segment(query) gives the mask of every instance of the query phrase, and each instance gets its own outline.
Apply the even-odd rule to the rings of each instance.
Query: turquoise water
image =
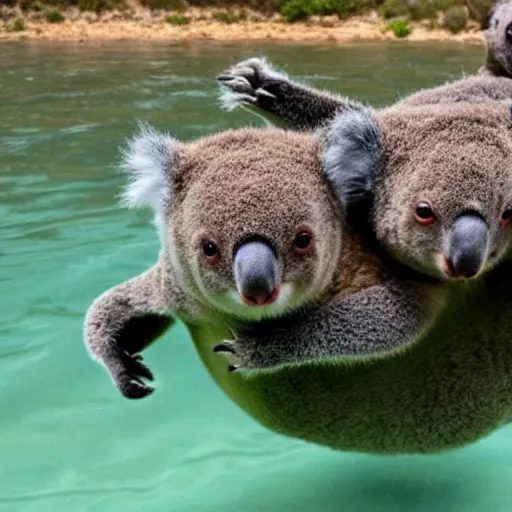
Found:
[[[3,43],[0,52],[0,511],[23,511],[279,511],[510,511],[512,507],[512,444],[509,427],[468,448],[437,457],[380,457],[336,452],[268,432],[243,413],[217,388],[201,365],[183,327],[179,324],[147,351],[146,360],[158,378],[158,390],[145,401],[127,401],[118,394],[103,369],[90,360],[82,344],[82,319],[89,302],[103,290],[144,270],[155,260],[159,241],[146,213],[130,213],[117,206],[116,197],[124,180],[115,167],[123,139],[132,133],[139,118],[184,139],[259,121],[242,112],[228,115],[219,111],[212,76],[240,58],[263,53],[295,75],[376,105],[388,103],[399,95],[476,70],[482,61],[482,48],[432,45],[360,45],[341,48],[262,45],[156,45],[128,43],[112,45]]]

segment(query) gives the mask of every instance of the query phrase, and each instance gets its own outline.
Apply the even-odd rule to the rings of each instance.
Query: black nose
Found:
[[[243,300],[248,304],[254,306],[260,306],[272,303],[277,299],[278,293],[278,285],[277,281],[278,271],[278,264],[277,259],[273,250],[268,244],[260,241],[254,241],[241,245],[237,250],[233,262],[233,270],[238,291]]]
[[[479,215],[475,213],[467,213],[458,217],[453,224],[449,232],[447,246],[445,250],[445,256],[447,267],[446,272],[450,277],[461,278],[469,278],[475,276],[481,269],[485,262],[488,246],[488,227],[484,219]]]

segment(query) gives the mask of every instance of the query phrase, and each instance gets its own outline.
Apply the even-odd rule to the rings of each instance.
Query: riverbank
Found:
[[[229,41],[260,40],[340,44],[354,42],[396,40],[395,34],[388,26],[388,22],[375,12],[341,21],[337,16],[314,17],[306,22],[286,23],[278,16],[267,18],[256,13],[229,23],[215,18],[215,12],[207,9],[191,9],[181,13],[156,12],[139,7],[129,13],[111,10],[100,15],[90,12],[83,13],[73,8],[64,12],[64,21],[50,24],[39,12],[23,16],[21,12],[12,14],[6,21],[0,23],[0,40],[92,41],[146,40],[165,41],[191,41],[200,40]],[[454,35],[446,29],[433,28],[430,21],[408,22],[412,32],[401,40],[422,42],[431,41],[482,44],[484,39],[477,23],[469,23],[467,29]],[[13,30],[16,19],[23,19],[23,30]],[[176,24],[176,18],[187,18],[186,24]],[[170,15],[174,22],[168,21]]]

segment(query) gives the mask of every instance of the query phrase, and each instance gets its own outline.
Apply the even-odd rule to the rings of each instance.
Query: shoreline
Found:
[[[263,41],[314,43],[335,45],[359,42],[397,41],[408,42],[449,42],[473,44],[484,44],[484,37],[477,24],[469,24],[468,29],[455,35],[443,29],[430,29],[425,22],[410,22],[412,31],[406,38],[398,39],[391,30],[386,30],[387,21],[374,12],[366,15],[356,16],[344,21],[332,16],[309,20],[308,22],[286,23],[277,17],[267,18],[255,15],[245,20],[227,24],[211,18],[212,9],[194,9],[183,13],[191,17],[191,23],[184,25],[172,25],[164,20],[171,12],[152,13],[141,8],[131,13],[131,18],[118,11],[110,11],[99,16],[93,13],[69,10],[63,12],[67,20],[61,23],[49,23],[36,13],[27,15],[15,14],[7,21],[0,25],[0,42],[9,41],[31,40],[65,42],[106,41],[129,41],[136,40],[169,42],[210,41],[226,42]],[[24,18],[25,30],[17,32],[7,30],[9,22],[21,16]]]

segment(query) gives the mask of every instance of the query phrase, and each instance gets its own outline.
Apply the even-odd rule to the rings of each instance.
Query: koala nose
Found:
[[[273,303],[277,298],[279,293],[277,280],[278,272],[278,262],[275,254],[272,248],[264,242],[258,241],[253,241],[241,245],[236,251],[233,262],[233,267],[236,285],[239,293],[244,302],[252,306],[261,306]]]
[[[467,213],[458,217],[452,226],[449,233],[447,246],[445,252],[446,267],[445,270],[446,274],[455,278],[470,278],[478,274],[485,262],[488,248],[488,227],[485,221],[480,215],[473,213]]]

